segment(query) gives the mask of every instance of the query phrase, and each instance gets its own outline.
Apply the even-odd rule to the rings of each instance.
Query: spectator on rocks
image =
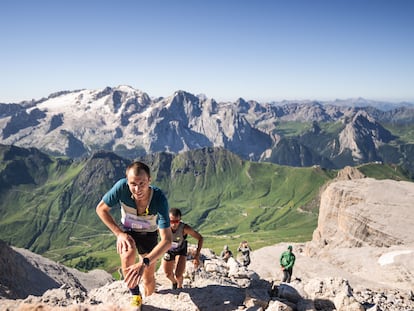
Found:
[[[230,249],[229,249],[228,245],[224,245],[222,252],[220,254],[220,259],[221,257],[224,261],[228,262],[226,261],[231,257],[233,257],[233,255]]]
[[[113,233],[117,238],[116,247],[121,260],[122,274],[132,296],[131,304],[136,310],[140,310],[142,303],[142,298],[139,287],[139,283],[142,275],[145,296],[151,295],[155,290],[155,275],[156,261],[171,247],[172,237],[172,232],[170,227],[169,208],[167,199],[161,190],[155,186],[151,185],[150,169],[146,164],[137,161],[130,164],[126,170],[126,177],[119,180],[103,197],[97,206],[96,211],[100,219]],[[121,208],[121,225],[117,224],[110,212],[111,208],[119,204]],[[138,250],[139,262],[135,263]]]
[[[171,247],[164,255],[162,262],[163,270],[167,277],[172,283],[172,289],[182,288],[183,284],[183,275],[186,269],[187,253],[187,234],[198,240],[197,248],[194,255],[193,264],[196,269],[199,265],[200,252],[203,244],[203,236],[200,234],[189,225],[181,221],[181,217],[182,215],[180,209],[176,208],[171,208],[169,212],[172,234],[172,243]]]
[[[285,282],[290,283],[293,270],[293,268],[295,261],[295,256],[293,252],[292,253],[293,246],[289,245],[286,251],[283,252],[280,257],[280,265],[283,272],[283,278],[282,282]]]
[[[245,267],[247,267],[250,263],[251,262],[250,257],[251,248],[248,244],[248,242],[244,240],[244,241],[241,242],[238,248],[238,252],[242,253],[241,254],[241,264]]]

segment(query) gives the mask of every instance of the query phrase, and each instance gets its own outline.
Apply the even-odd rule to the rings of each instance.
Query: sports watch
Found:
[[[150,261],[149,258],[145,257],[144,259],[143,257],[143,261],[144,265],[148,267],[150,265]]]

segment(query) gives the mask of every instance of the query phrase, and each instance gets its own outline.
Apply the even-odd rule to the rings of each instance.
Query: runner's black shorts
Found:
[[[177,255],[183,256],[187,256],[187,248],[188,243],[186,239],[178,250],[170,250],[165,253],[163,259],[166,261],[173,261]]]
[[[150,232],[138,232],[128,229],[124,228],[124,232],[131,236],[134,240],[139,254],[147,254],[151,252],[155,247],[158,243],[158,231]]]

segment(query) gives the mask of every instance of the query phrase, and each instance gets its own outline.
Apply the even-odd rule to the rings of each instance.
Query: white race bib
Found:
[[[124,227],[140,232],[154,232],[158,230],[157,221],[157,215],[143,215],[139,216],[135,214],[136,210],[125,205],[121,203],[121,221]]]
[[[137,230],[138,231],[144,229],[149,229],[151,228],[151,224],[149,220],[145,219],[143,219],[142,215],[141,217],[134,215],[130,214],[126,214],[125,217],[123,224],[126,227]]]

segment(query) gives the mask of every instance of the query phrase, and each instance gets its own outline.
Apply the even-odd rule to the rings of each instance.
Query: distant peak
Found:
[[[116,88],[123,91],[135,91],[137,90],[132,87],[133,86],[126,85],[120,85]]]

